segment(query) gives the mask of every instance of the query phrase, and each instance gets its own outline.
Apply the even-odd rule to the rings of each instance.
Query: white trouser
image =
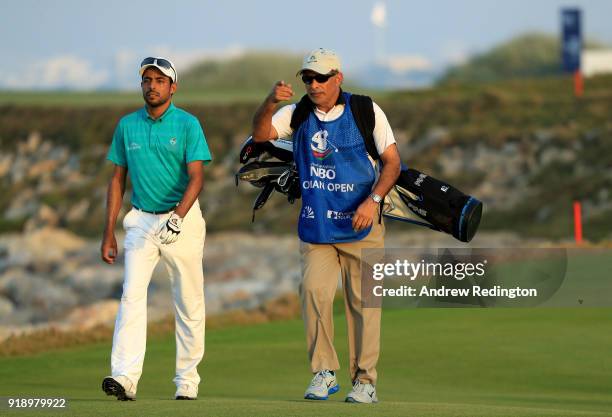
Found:
[[[147,290],[154,269],[160,259],[166,265],[171,281],[175,312],[176,344],[176,373],[174,381],[177,386],[187,385],[197,390],[200,379],[197,368],[204,354],[205,311],[202,261],[205,236],[205,223],[197,199],[184,219],[177,241],[167,245],[161,244],[156,236],[157,232],[170,216],[170,213],[157,215],[133,209],[124,217],[123,226],[126,232],[125,241],[125,273],[122,296],[115,326],[111,359],[112,377],[127,377],[134,387],[125,387],[134,394],[142,371],[146,347],[147,313]]]

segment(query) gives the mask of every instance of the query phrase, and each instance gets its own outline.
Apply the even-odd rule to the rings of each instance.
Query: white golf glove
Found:
[[[177,240],[181,230],[183,219],[173,212],[167,221],[160,229],[157,234],[159,239],[162,244],[169,244],[173,243]]]

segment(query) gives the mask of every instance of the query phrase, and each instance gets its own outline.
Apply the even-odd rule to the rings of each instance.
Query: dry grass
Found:
[[[108,342],[112,339],[113,329],[108,326],[100,325],[84,331],[64,331],[54,328],[47,329],[24,335],[10,337],[0,344],[0,357],[19,356],[30,355],[51,350],[68,348],[96,343]],[[207,317],[206,329],[216,329],[240,325],[248,325],[283,320],[289,320],[299,317],[301,309],[298,297],[293,294],[287,294],[264,304],[256,309],[248,310],[237,310],[218,315]],[[148,325],[148,333],[149,337],[159,337],[174,332],[174,317],[170,316],[160,321]]]

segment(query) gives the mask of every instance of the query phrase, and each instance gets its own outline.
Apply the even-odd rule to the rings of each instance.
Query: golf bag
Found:
[[[382,215],[390,219],[413,223],[424,226],[450,234],[462,242],[469,242],[474,236],[478,228],[482,214],[482,203],[475,198],[465,194],[454,187],[414,169],[407,168],[402,170],[396,183],[386,197]]]
[[[299,184],[299,177],[293,161],[292,143],[289,141],[279,140],[256,143],[250,136],[242,146],[240,153],[240,162],[244,164],[235,175],[236,186],[242,181],[247,181],[252,185],[262,189],[255,201],[253,207],[252,221],[254,222],[255,214],[267,201],[275,190],[287,196],[288,201],[292,204],[301,197],[301,190]]]
[[[387,218],[412,223],[450,234],[462,242],[469,242],[474,236],[479,226],[482,214],[483,203],[471,196],[465,194],[451,185],[434,178],[417,170],[403,166],[398,179],[384,200],[381,213]],[[299,177],[293,161],[292,142],[280,139],[272,141],[255,143],[250,136],[243,145],[240,154],[240,162],[245,164],[236,175],[236,184],[240,180],[248,181],[254,186],[263,188],[255,203],[253,210],[253,219],[256,210],[263,206],[274,190],[286,194],[292,204],[300,195]],[[366,149],[373,160],[380,161],[373,137],[375,118],[371,99],[367,96],[351,95],[351,107],[355,121],[364,139]],[[292,116],[291,125],[295,131],[306,118],[313,107],[306,94],[298,104]]]

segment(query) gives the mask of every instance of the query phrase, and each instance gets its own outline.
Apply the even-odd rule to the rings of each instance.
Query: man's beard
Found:
[[[164,105],[169,99],[169,97],[164,100],[155,102],[151,102],[149,98],[145,95],[144,99],[145,99],[146,102],[150,107],[155,108]]]

